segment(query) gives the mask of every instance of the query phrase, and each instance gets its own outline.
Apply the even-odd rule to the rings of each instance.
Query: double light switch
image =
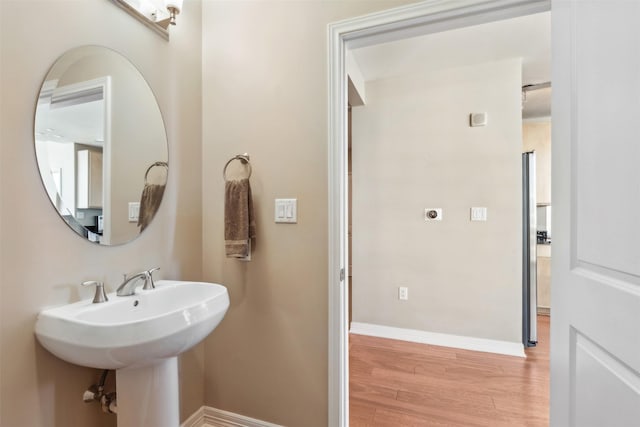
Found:
[[[297,199],[275,199],[275,223],[297,223]]]
[[[472,207],[471,209],[471,213],[470,217],[471,221],[487,221],[487,208],[485,207]]]

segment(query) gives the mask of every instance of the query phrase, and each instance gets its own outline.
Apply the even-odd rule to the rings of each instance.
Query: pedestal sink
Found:
[[[229,305],[228,293],[224,286],[210,283],[163,280],[156,282],[156,289],[145,291],[139,289],[134,296],[119,297],[113,293],[108,295],[109,302],[94,304],[88,300],[41,311],[36,322],[35,333],[40,343],[53,354],[64,360],[78,365],[102,369],[116,369],[116,374],[119,427],[177,427],[179,423],[179,406],[177,356],[197,344],[215,329],[224,316]]]

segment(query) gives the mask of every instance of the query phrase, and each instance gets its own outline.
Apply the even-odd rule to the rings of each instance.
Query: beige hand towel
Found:
[[[255,237],[255,222],[250,184],[248,179],[242,179],[240,180],[233,180],[225,182],[225,248],[227,257],[244,259],[249,257],[250,253],[250,240]]]
[[[141,197],[139,209],[138,225],[140,228],[141,233],[150,223],[158,209],[162,200],[165,187],[165,185],[149,184],[145,184]]]

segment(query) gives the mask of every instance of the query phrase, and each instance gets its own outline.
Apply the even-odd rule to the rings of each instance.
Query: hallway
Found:
[[[547,427],[549,422],[549,316],[538,316],[539,345],[527,350],[527,359],[385,339],[360,335],[350,335],[350,425],[354,427],[443,426],[508,426]]]

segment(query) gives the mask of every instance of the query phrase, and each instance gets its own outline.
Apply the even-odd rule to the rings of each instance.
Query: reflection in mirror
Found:
[[[551,205],[537,205],[537,239],[539,244],[551,244]]]
[[[75,232],[93,242],[105,245],[121,244],[133,239],[150,223],[160,204],[168,176],[168,151],[164,124],[155,97],[141,74],[125,57],[105,47],[87,46],[70,50],[57,60],[45,78],[38,100],[35,117],[35,149],[40,173],[49,198],[60,215]]]

